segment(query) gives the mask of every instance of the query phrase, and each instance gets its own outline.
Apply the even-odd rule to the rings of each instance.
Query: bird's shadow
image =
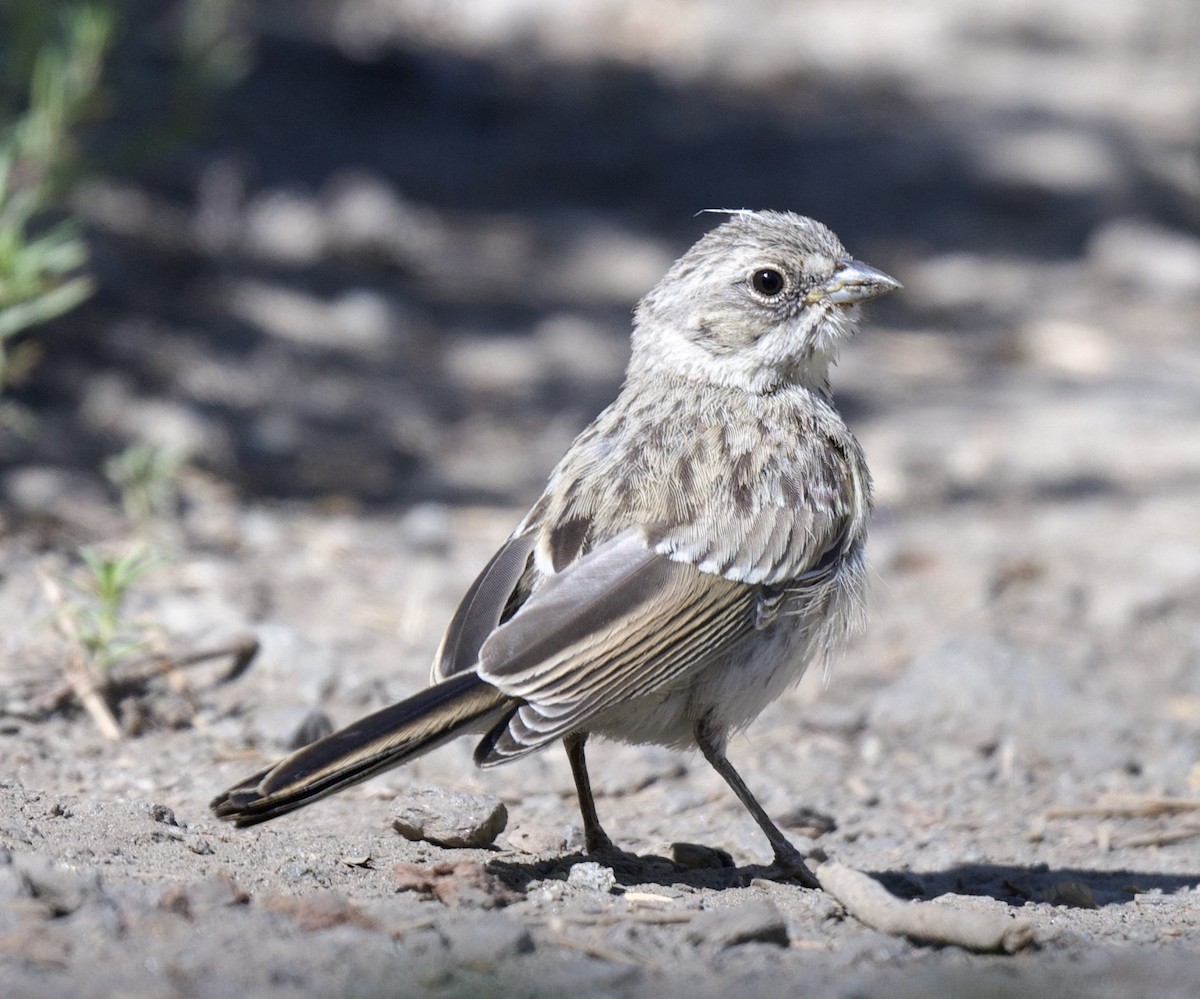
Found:
[[[650,885],[672,885],[719,890],[746,886],[756,879],[778,880],[782,883],[795,882],[794,878],[769,865],[735,865],[724,851],[687,844],[688,851],[695,859],[684,863],[658,854],[637,854],[615,849],[595,854],[568,854],[555,858],[529,861],[493,860],[486,865],[489,871],[511,889],[523,892],[534,882],[569,879],[573,868],[582,863],[593,862],[613,872],[616,885],[622,889]]]
[[[1167,895],[1200,886],[1200,873],[1169,874],[1128,869],[1106,870],[1075,867],[1052,867],[1046,864],[1018,865],[976,863],[957,865],[938,871],[874,871],[868,873],[894,894],[902,898],[929,899],[948,894],[973,895],[993,898],[1017,908],[1031,902],[1044,902],[1075,907],[1095,908],[1132,902],[1136,896],[1156,892]]]
[[[927,900],[948,894],[971,895],[993,898],[1015,908],[1038,902],[1081,908],[1098,908],[1132,902],[1136,896],[1154,892],[1166,896],[1200,886],[1200,873],[1169,874],[1128,869],[1110,870],[1057,867],[1047,865],[963,864],[936,871],[881,870],[865,872],[898,898]],[[598,855],[572,854],[548,860],[526,862],[496,859],[488,864],[488,870],[513,890],[524,892],[533,881],[568,880],[575,865],[592,860],[613,871],[616,885],[623,889],[647,885],[680,886],[721,890],[743,887],[758,879],[798,885],[795,878],[770,865],[726,865],[721,851],[713,851],[711,866],[690,866],[656,854],[640,855],[618,851]]]

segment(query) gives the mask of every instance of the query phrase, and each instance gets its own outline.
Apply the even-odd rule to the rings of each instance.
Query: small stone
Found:
[[[362,348],[382,347],[386,344],[396,324],[388,302],[383,296],[371,290],[359,288],[348,291],[337,297],[329,306],[329,318],[341,336],[342,342]]]
[[[858,735],[865,728],[867,721],[865,708],[860,705],[838,705],[822,703],[806,708],[803,721],[806,729],[848,738]]]
[[[1059,196],[1092,194],[1110,189],[1119,182],[1116,162],[1103,138],[1087,131],[1058,125],[1040,124],[1032,127],[1000,130],[981,138],[977,150],[976,167],[989,183],[999,188],[1029,189]]]
[[[1024,359],[1052,373],[1079,378],[1095,378],[1108,375],[1116,370],[1121,362],[1113,337],[1101,324],[1085,324],[1054,317],[1038,316],[1029,319],[1019,330],[1019,348]],[[1020,560],[1003,567],[1003,574],[994,585],[994,590],[1037,579],[1021,573],[1025,567],[1037,572],[1041,567],[1026,560]]]
[[[418,551],[439,554],[448,552],[454,528],[451,513],[445,505],[438,503],[420,503],[409,509],[401,520],[400,528],[405,541]]]
[[[788,810],[778,817],[779,823],[787,828],[814,839],[834,831],[837,827],[836,821],[833,817],[810,806],[800,805]]]
[[[186,847],[193,853],[202,856],[208,856],[215,854],[215,849],[211,841],[203,837],[187,837],[184,841]]]
[[[610,893],[616,888],[616,875],[612,869],[595,862],[587,861],[572,865],[568,874],[567,883],[573,887],[599,893]]]
[[[179,827],[179,823],[172,809],[164,805],[146,801],[134,801],[135,807],[144,812],[153,822],[173,827]]]
[[[749,902],[735,908],[706,911],[695,918],[688,927],[687,936],[694,944],[706,943],[725,948],[753,942],[768,943],[787,948],[789,941],[786,919],[771,902],[763,900]]]
[[[638,891],[626,891],[622,897],[626,903],[632,906],[659,909],[673,908],[684,893],[673,886],[662,886],[656,892]]]
[[[431,786],[412,790],[397,798],[393,818],[393,827],[405,838],[451,848],[489,847],[507,825],[507,810],[499,799],[491,795],[475,794],[439,786]]]

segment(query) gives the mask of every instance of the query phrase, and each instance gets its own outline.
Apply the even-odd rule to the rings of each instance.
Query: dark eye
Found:
[[[760,294],[767,297],[773,297],[779,294],[784,288],[784,278],[780,272],[771,268],[763,268],[754,272],[751,279],[752,286]]]

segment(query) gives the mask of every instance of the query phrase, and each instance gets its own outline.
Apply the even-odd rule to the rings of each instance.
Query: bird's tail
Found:
[[[434,685],[409,698],[377,712],[299,750],[270,767],[243,780],[212,800],[210,806],[218,817],[242,827],[256,824],[289,812],[424,753],[466,730],[483,725],[513,707],[511,699],[472,673],[463,673]]]

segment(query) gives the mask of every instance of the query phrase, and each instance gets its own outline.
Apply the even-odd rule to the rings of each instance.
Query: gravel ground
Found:
[[[374,2],[246,6],[254,69],[214,110],[212,132],[151,170],[99,178],[80,192],[102,288],[85,308],[36,334],[45,358],[16,398],[38,421],[33,435],[0,439],[0,968],[5,996],[653,995],[1192,996],[1200,973],[1200,221],[1198,23],[1191,3],[1010,3],[986,14],[969,2],[495,2]],[[828,222],[856,255],[903,279],[906,291],[880,303],[836,372],[836,392],[878,479],[871,626],[828,677],[809,676],[730,746],[730,757],[794,840],[875,876],[897,896],[1029,920],[1037,945],[1007,957],[927,946],[863,926],[827,895],[763,877],[771,853],[752,821],[698,756],[599,744],[591,754],[601,819],[629,857],[609,868],[587,862],[565,755],[556,750],[486,774],[473,770],[466,740],[303,812],[246,832],[215,822],[207,799],[323,722],[345,723],[418,687],[457,598],[527,506],[568,441],[614,395],[626,357],[629,307],[710,222],[695,210],[728,205],[794,209]],[[214,661],[130,687],[112,703],[125,735],[107,740],[77,706],[43,710],[69,658],[44,581],[78,577],[80,545],[121,555],[141,539],[165,558],[132,589],[127,613],[176,655],[253,635],[262,651],[236,679]],[[135,526],[101,471],[103,460],[135,442],[180,454],[164,514]],[[448,848],[398,835],[392,820],[424,797],[470,832],[500,802],[508,821],[491,846]]]

